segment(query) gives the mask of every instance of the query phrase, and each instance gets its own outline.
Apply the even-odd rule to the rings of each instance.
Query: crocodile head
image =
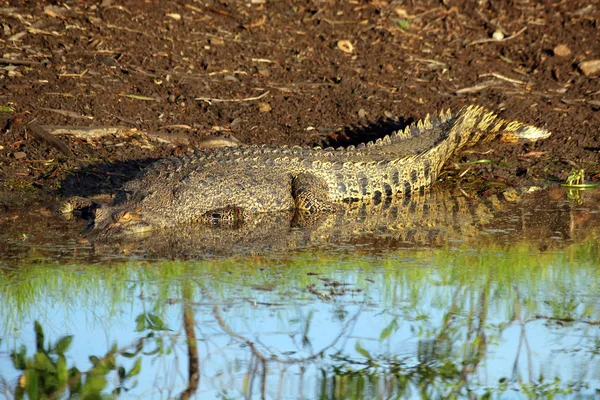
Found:
[[[89,233],[90,236],[96,239],[109,240],[114,240],[126,237],[139,236],[146,236],[154,227],[143,218],[138,209],[133,209],[122,207],[115,207],[105,206],[97,209],[92,227]]]

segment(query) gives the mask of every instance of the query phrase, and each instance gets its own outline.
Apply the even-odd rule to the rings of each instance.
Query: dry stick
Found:
[[[113,127],[110,126],[90,127],[62,126],[45,125],[40,126],[53,135],[68,135],[83,139],[97,139],[109,135],[118,135],[119,132],[128,130],[128,128],[119,126]]]
[[[200,382],[200,359],[198,355],[197,340],[194,328],[194,312],[192,306],[189,301],[183,301],[183,321],[187,340],[188,354],[188,386],[181,394],[179,398],[181,400],[189,400],[196,392]]]
[[[88,72],[88,68],[81,73],[77,74],[78,73],[63,73],[58,75],[59,78],[66,77],[72,77],[81,78]]]
[[[73,157],[74,155],[70,148],[63,142],[57,138],[46,131],[45,129],[33,122],[28,125],[29,129],[33,135],[37,138],[47,142],[56,148],[64,154],[69,157]]]
[[[6,58],[0,58],[0,64],[25,65],[38,65],[41,63],[37,61],[23,60],[17,60]]]
[[[526,82],[507,77],[498,73],[493,72],[491,73],[480,74],[479,77],[485,77],[492,76],[499,79],[504,80],[511,83],[518,84],[526,84]]]
[[[549,321],[553,321],[563,323],[576,323],[587,324],[593,326],[600,326],[600,321],[596,321],[592,320],[588,321],[584,320],[571,318],[569,317],[563,318],[553,317],[541,315],[535,315],[535,316],[527,321],[525,322],[529,322],[533,320],[543,319]]]
[[[83,140],[94,139],[98,140],[106,136],[113,135],[119,137],[127,137],[136,134],[158,142],[173,145],[179,143],[186,143],[187,139],[170,135],[167,137],[157,134],[149,134],[143,131],[139,131],[135,128],[130,128],[119,126],[78,127],[76,126],[61,126],[43,125],[41,127],[52,135],[58,135],[73,136]]]
[[[236,339],[246,344],[252,352],[252,354],[262,361],[272,361],[283,364],[298,364],[314,360],[322,356],[331,348],[333,348],[351,326],[355,325],[361,312],[362,314],[362,306],[353,317],[349,319],[341,330],[341,332],[335,337],[333,341],[319,351],[308,356],[295,359],[290,357],[286,359],[279,358],[273,352],[269,358],[263,355],[252,341],[242,335],[232,331],[220,314],[218,306],[213,306],[213,314],[218,324],[225,333],[231,337]]]
[[[209,104],[211,104],[211,102],[242,102],[259,100],[269,94],[269,91],[267,91],[256,97],[251,97],[239,99],[229,99],[207,98],[202,98],[204,97],[195,98],[196,101],[204,101],[208,103]]]
[[[94,119],[94,117],[90,116],[81,115],[75,112],[67,110],[57,109],[51,108],[41,107],[42,110],[48,111],[60,114],[71,118],[86,119]]]
[[[470,87],[459,89],[455,91],[455,94],[476,93],[489,87],[491,85],[485,84],[479,84],[481,85],[477,85]]]
[[[476,45],[479,44],[493,42],[504,42],[513,39],[527,30],[527,27],[524,27],[516,33],[501,40],[497,40],[492,38],[488,38],[477,40],[467,44],[466,46]]]

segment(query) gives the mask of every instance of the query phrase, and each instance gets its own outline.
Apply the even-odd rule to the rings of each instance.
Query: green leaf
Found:
[[[72,367],[69,371],[69,378],[72,378],[77,376],[78,378],[73,381],[75,382],[72,381],[69,389],[71,394],[77,394],[81,392],[82,388],[82,383],[80,371],[75,367]]]
[[[88,357],[93,366],[96,366],[100,360],[97,356],[92,355]]]
[[[145,330],[146,328],[146,318],[144,314],[141,314],[137,316],[135,320],[136,324],[136,330],[137,332],[141,332]]]
[[[14,368],[18,370],[25,370],[26,366],[26,350],[25,346],[21,346],[21,348],[19,352],[15,352],[11,353],[11,358],[13,362]]]
[[[36,338],[36,351],[41,352],[39,351],[44,351],[43,347],[44,337],[43,329],[41,325],[38,321],[34,321],[34,330]]]
[[[89,395],[98,394],[105,388],[107,382],[105,377],[101,375],[88,375],[85,381],[83,388],[83,392],[86,397]]]
[[[168,328],[166,328],[164,323],[161,318],[154,314],[147,314],[147,320],[149,323],[149,328],[155,330],[165,330]]]
[[[56,371],[56,367],[54,365],[52,361],[46,353],[38,352],[34,355],[34,365],[37,370],[45,371],[50,372],[54,372]]]
[[[51,353],[59,354],[64,354],[65,351],[67,351],[71,344],[73,339],[73,335],[68,335],[59,339],[52,350]]]
[[[39,399],[40,397],[39,379],[36,371],[32,369],[28,369],[25,373],[24,380],[25,378],[25,388],[29,399]]]
[[[137,375],[140,373],[142,364],[142,360],[140,356],[139,358],[137,358],[134,364],[134,365],[128,373],[127,376],[129,378]]]
[[[105,375],[116,368],[116,366],[115,361],[113,356],[109,356],[99,360],[99,361],[95,366],[93,370],[95,374]]]
[[[157,347],[157,348],[151,351],[147,352],[143,352],[144,355],[149,356],[157,354],[161,349],[161,347]]]
[[[382,341],[389,337],[390,335],[398,329],[398,325],[397,318],[394,318],[381,332],[379,340]]]
[[[64,355],[63,354],[59,354],[56,367],[57,369],[57,377],[59,385],[62,386],[68,381],[69,376],[69,372],[67,368],[67,363]]]
[[[368,359],[370,359],[372,358],[367,350],[362,347],[360,343],[360,341],[357,341],[355,346],[355,350],[363,356]]]

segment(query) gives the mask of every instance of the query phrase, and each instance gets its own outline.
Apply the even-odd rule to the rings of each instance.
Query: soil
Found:
[[[155,159],[190,150],[209,137],[222,136],[248,144],[291,145],[342,145],[379,136],[431,113],[477,103],[497,112],[504,118],[547,128],[554,134],[547,140],[533,144],[488,143],[457,155],[441,176],[479,192],[509,185],[551,185],[564,182],[573,169],[584,169],[587,182],[600,181],[600,71],[589,70],[600,57],[600,4],[586,1],[379,1],[271,1],[127,0],[30,2],[0,1],[0,206],[5,209],[35,201],[73,195],[89,196],[110,193]],[[75,127],[119,128],[99,137]],[[57,134],[60,126],[79,136]]]

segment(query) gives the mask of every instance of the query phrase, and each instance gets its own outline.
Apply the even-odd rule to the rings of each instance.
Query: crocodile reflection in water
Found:
[[[359,251],[363,247],[367,253],[413,246],[439,247],[450,241],[466,241],[474,239],[499,209],[511,206],[511,202],[504,197],[514,198],[515,190],[508,190],[507,195],[493,196],[476,202],[467,198],[457,190],[430,189],[421,194],[405,198],[398,198],[378,203],[357,202],[346,204],[339,210],[313,218],[313,214],[294,211],[268,213],[258,213],[234,227],[228,224],[206,225],[181,225],[175,231],[171,228],[159,228],[140,236],[132,235],[115,240],[114,236],[98,234],[93,241],[97,251],[107,254],[112,252],[141,253],[148,257],[182,259],[211,256],[228,256],[236,254],[257,254],[275,251],[286,251],[323,246],[348,247]]]
[[[494,196],[481,199],[469,199],[459,190],[448,191],[438,187],[422,196],[413,196],[409,201],[401,198],[377,206],[358,203],[347,204],[348,208],[319,219],[309,219],[310,225],[290,212],[264,214],[256,221],[247,220],[237,228],[222,226],[183,226],[177,229],[158,229],[141,239],[133,235],[117,240],[109,235],[99,235],[92,240],[86,240],[77,233],[83,226],[79,220],[66,221],[62,217],[52,214],[44,203],[34,207],[0,210],[0,261],[21,260],[31,258],[70,263],[75,261],[92,262],[128,259],[132,256],[147,258],[182,259],[208,258],[235,255],[261,254],[273,251],[280,253],[324,249],[337,252],[358,252],[377,255],[408,247],[436,247],[448,244],[472,246],[524,244],[535,247],[540,251],[554,251],[573,243],[592,240],[600,243],[600,190],[582,192],[580,203],[568,200],[563,190],[559,188],[523,194],[514,203]]]

